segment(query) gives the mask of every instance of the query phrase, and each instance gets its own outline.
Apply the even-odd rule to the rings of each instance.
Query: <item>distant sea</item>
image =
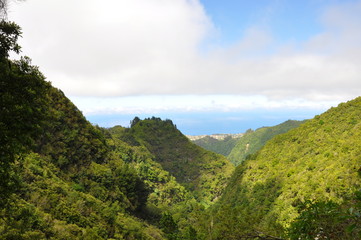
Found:
[[[327,110],[302,109],[270,110],[259,109],[255,110],[247,110],[235,112],[164,112],[149,114],[113,114],[91,115],[86,115],[87,119],[93,124],[108,128],[116,125],[120,125],[124,127],[129,127],[131,121],[136,116],[142,119],[151,117],[153,116],[172,120],[173,122],[182,133],[188,135],[206,135],[224,133],[243,133],[250,128],[254,130],[261,127],[268,126],[273,126],[288,120],[301,120],[310,119],[317,115],[322,113]]]

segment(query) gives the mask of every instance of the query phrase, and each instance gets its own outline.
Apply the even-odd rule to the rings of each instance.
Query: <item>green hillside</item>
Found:
[[[226,156],[228,156],[232,150],[235,146],[239,138],[232,138],[231,136],[224,138],[226,139],[219,140],[209,136],[204,136],[206,137],[196,140],[194,140],[193,143],[207,150]]]
[[[143,146],[131,146],[112,136],[107,130],[91,125],[69,99],[59,90],[52,87],[36,67],[31,65],[30,59],[25,57],[15,61],[9,59],[9,51],[19,52],[19,47],[16,42],[21,33],[20,29],[16,24],[3,21],[0,24],[0,92],[0,205],[0,239],[161,239],[190,238],[190,232],[194,237],[196,232],[191,226],[199,212],[203,210],[203,206],[158,163],[154,161],[154,156]]]
[[[26,56],[14,61],[9,58],[11,52],[20,53],[17,41],[21,34],[20,28],[14,23],[0,21],[0,239],[187,239],[361,239],[361,97],[338,106],[304,123],[289,121],[271,128],[261,128],[242,137],[239,150],[245,152],[245,160],[241,160],[236,169],[224,156],[208,151],[194,144],[179,131],[172,121],[153,118],[142,120],[134,118],[129,129],[119,126],[108,129],[100,128],[89,123],[73,103],[59,90],[53,87]],[[263,146],[256,152],[249,152],[257,145]]]
[[[258,129],[254,131],[252,130],[248,130],[243,137],[238,140],[234,147],[228,155],[228,159],[236,166],[243,162],[247,157],[255,153],[261,149],[266,143],[270,139],[279,134],[285,133],[291,129],[298,127],[298,126],[304,122],[302,121],[289,120],[273,127],[263,127]]]
[[[228,239],[237,239],[241,236],[257,235],[284,236],[287,228],[290,236],[296,239],[314,239],[317,235],[329,239],[357,239],[361,228],[360,209],[361,205],[359,198],[361,154],[361,97],[352,101],[340,104],[337,108],[332,108],[323,114],[282,135],[278,135],[268,142],[260,151],[238,166],[222,198],[210,213],[214,221],[213,238],[222,236]]]
[[[156,161],[161,164],[163,168],[175,177],[178,182],[194,193],[196,198],[207,206],[220,196],[226,184],[234,169],[234,168],[225,157],[203,149],[193,143],[177,129],[171,120],[162,120],[154,117],[150,119],[141,120],[137,118],[134,119],[131,128],[123,130],[123,134],[118,135],[119,138],[135,146],[143,146],[151,152],[154,156]]]

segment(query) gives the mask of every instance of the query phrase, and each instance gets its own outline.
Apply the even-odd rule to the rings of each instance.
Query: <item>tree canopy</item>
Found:
[[[49,86],[44,77],[36,66],[32,66],[30,58],[24,56],[19,60],[11,60],[8,58],[11,51],[19,54],[20,48],[17,41],[21,34],[20,27],[14,23],[3,20],[0,23],[0,146],[1,158],[0,177],[2,180],[0,186],[0,191],[3,196],[7,196],[9,192],[14,189],[14,179],[10,178],[12,174],[11,167],[14,162],[21,157],[21,154],[29,150],[33,145],[34,140],[41,129],[41,125],[45,117],[46,101],[46,93]]]

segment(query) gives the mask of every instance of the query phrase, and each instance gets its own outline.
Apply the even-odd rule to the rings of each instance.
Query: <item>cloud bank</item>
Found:
[[[281,101],[275,100],[271,100],[263,96],[221,95],[178,95],[174,96],[170,95],[165,96],[153,95],[151,96],[141,97],[137,96],[104,98],[94,97],[71,97],[72,101],[82,110],[84,114],[88,116],[101,115],[127,114],[131,115],[138,114],[158,114],[166,112],[171,113],[188,113],[195,112],[199,113],[214,112],[243,112],[253,110],[280,111],[299,110],[304,109],[305,111],[310,110],[317,110],[320,112],[327,110],[330,106],[337,106],[339,102],[335,100],[331,101],[317,101],[317,105],[312,101],[306,100],[299,98],[294,98]]]
[[[292,98],[322,101],[341,99],[351,99],[361,93],[361,1],[330,7],[324,10],[320,18],[324,30],[306,41],[281,45],[276,42],[272,33],[259,26],[252,26],[244,30],[244,37],[232,46],[222,47],[204,45],[217,31],[199,0],[139,0],[135,1],[123,0],[79,0],[75,1],[67,0],[58,1],[32,0],[13,6],[9,17],[19,23],[24,31],[22,44],[25,54],[30,56],[54,85],[60,88],[68,95],[94,97],[115,97],[147,95],[252,95],[263,96],[269,99],[285,100]]]

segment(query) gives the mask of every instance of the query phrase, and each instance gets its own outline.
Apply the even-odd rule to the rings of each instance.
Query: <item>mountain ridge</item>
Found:
[[[242,162],[248,157],[253,154],[254,154],[259,150],[271,139],[276,136],[280,134],[285,133],[292,129],[297,127],[306,121],[288,120],[284,122],[274,126],[264,127],[259,128],[255,130],[250,129],[245,133],[243,137],[239,139],[227,157],[235,166],[239,165]]]
[[[234,166],[223,156],[206,150],[194,144],[178,130],[171,120],[162,120],[159,118],[154,117],[142,120],[135,118],[131,128],[124,130],[123,135],[119,135],[120,139],[134,145],[144,146],[155,156],[155,160],[162,165],[163,168],[171,173],[176,178],[178,182],[184,185],[188,189],[195,192],[197,198],[207,206],[216,200],[220,195],[228,179],[234,170]]]
[[[361,97],[341,104],[286,132],[273,137],[258,151],[250,155],[235,168],[226,158],[198,147],[183,135],[170,120],[134,118],[130,128],[118,127],[106,129],[91,125],[79,110],[62,92],[51,85],[27,57],[16,60],[9,60],[9,51],[20,52],[16,41],[21,32],[17,24],[0,21],[0,104],[0,177],[0,239],[7,239],[168,239],[172,240],[185,239],[348,239],[361,239]]]
[[[306,239],[313,239],[318,234],[326,238],[339,239],[353,239],[353,233],[360,237],[361,231],[358,217],[354,217],[347,209],[360,209],[361,205],[358,196],[361,184],[359,167],[361,163],[360,141],[361,137],[361,96],[346,103],[342,103],[320,115],[318,115],[286,133],[276,136],[267,142],[264,147],[238,166],[219,202],[210,212],[215,220],[215,232],[221,236],[231,239],[259,232],[273,236],[285,236],[290,226],[294,228],[295,235],[293,239],[297,239],[301,236]],[[318,224],[323,224],[322,216],[326,218],[330,227],[322,230],[317,230]],[[303,227],[317,229],[308,236],[304,231]],[[225,215],[230,217],[232,224],[223,220]],[[355,224],[349,232],[346,227]],[[320,216],[313,211],[322,211]]]
[[[241,138],[244,134],[245,133],[229,134],[225,133],[223,134],[219,134],[201,135],[184,135],[192,141],[198,140],[203,138],[208,137],[213,138],[217,140],[223,140],[228,137],[235,138]]]

